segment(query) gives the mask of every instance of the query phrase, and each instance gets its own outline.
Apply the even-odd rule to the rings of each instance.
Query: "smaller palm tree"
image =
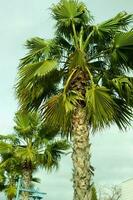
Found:
[[[59,160],[61,159],[61,155],[65,153],[64,151],[68,149],[70,144],[65,140],[60,140],[56,138],[58,132],[55,130],[50,130],[48,126],[43,126],[41,123],[41,118],[36,112],[32,113],[26,113],[19,111],[15,117],[15,134],[6,136],[0,136],[1,141],[0,142],[0,151],[2,162],[1,160],[1,164],[5,169],[8,165],[11,168],[15,169],[17,173],[22,175],[23,179],[23,187],[28,190],[30,187],[34,172],[40,167],[42,167],[49,171],[54,168],[58,168]],[[23,200],[28,200],[29,196],[29,193],[23,191],[22,196]]]

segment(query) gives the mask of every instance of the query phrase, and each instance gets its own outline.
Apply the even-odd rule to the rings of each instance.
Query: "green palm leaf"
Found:
[[[31,112],[27,113],[27,112],[18,111],[15,115],[15,116],[14,120],[15,124],[14,128],[18,135],[20,134],[20,136],[26,138],[24,137],[30,136],[31,133],[37,130],[41,122],[40,119],[40,117],[37,112]],[[32,135],[31,136],[32,138]]]
[[[54,127],[60,127],[63,131],[70,130],[71,128],[71,123],[70,121],[72,113],[76,107],[77,104],[78,106],[78,101],[79,101],[83,100],[80,94],[79,94],[76,92],[72,91],[65,94],[66,93],[61,93],[55,96],[54,96],[50,99],[47,102],[43,107],[42,105],[42,110],[44,111],[43,115],[46,122],[48,123],[48,122]]]
[[[16,186],[14,185],[9,185],[5,190],[5,192],[7,196],[9,199],[13,199],[16,195]]]
[[[37,108],[41,105],[42,101],[43,99],[44,101],[44,97],[46,98],[50,96],[51,94],[55,94],[57,90],[57,83],[60,81],[61,77],[61,72],[55,69],[56,70],[54,70],[46,75],[47,76],[41,77],[37,77],[33,78],[29,84],[26,84],[28,83],[24,80],[23,82],[23,79],[19,80],[18,84],[16,85],[17,95],[17,96],[19,99],[22,107],[27,109]],[[32,81],[32,85],[31,83]]]
[[[133,102],[133,78],[129,77],[125,77],[127,76],[123,77],[118,77],[113,79],[112,82],[114,87],[119,94],[121,98],[122,97],[130,104],[131,99]]]
[[[114,34],[122,29],[126,29],[129,24],[133,21],[133,15],[129,14],[125,12],[121,12],[119,13],[114,17],[102,23],[97,25],[98,26],[94,26],[94,34],[96,39],[102,39],[102,42],[104,38],[104,42],[109,41],[107,40],[111,39]]]
[[[57,60],[45,60],[45,61],[37,63],[27,65],[21,68],[20,71],[18,78],[18,82],[16,86],[17,94],[19,99],[23,101],[21,102],[23,107],[27,107],[27,101],[29,107],[33,107],[34,103],[34,101],[37,102],[38,100],[38,104],[36,104],[36,108],[37,107],[41,104],[42,98],[44,98],[44,96],[49,95],[53,92],[56,91],[56,84],[59,79],[60,81],[60,72],[56,69],[57,67]],[[34,86],[35,83],[36,87],[32,87]],[[51,82],[48,81],[51,79]],[[56,77],[55,75],[56,73]]]
[[[65,35],[65,36],[70,37],[70,33],[73,34],[72,27],[72,23],[76,24],[74,25],[80,27],[88,22],[91,18],[89,12],[86,7],[82,2],[78,2],[77,0],[61,0],[57,5],[53,5],[52,9],[52,13],[53,17],[57,22],[58,32]]]
[[[126,101],[122,100],[124,99],[114,98],[114,100],[117,105],[118,109],[116,111],[114,121],[117,125],[119,128],[120,129],[124,130],[122,129],[124,128],[125,130],[127,126],[131,125],[132,115],[133,117],[133,112],[131,107],[127,105]]]
[[[43,157],[44,161],[46,160],[45,164],[46,163],[45,165],[44,165],[47,170],[52,170],[52,168],[56,168],[54,167],[58,168],[58,164],[60,159],[61,159],[61,154],[64,154],[66,150],[67,150],[71,147],[70,146],[66,140],[57,140],[55,141],[54,141],[48,144],[45,150]]]
[[[37,63],[26,65],[25,67],[21,68],[19,75],[20,79],[24,80],[23,81],[25,80],[25,83],[27,83],[32,79],[37,76],[38,77],[46,76],[49,73],[57,68],[57,60],[45,60],[45,61]]]
[[[100,86],[95,86],[97,85],[93,86],[92,87],[92,88],[86,90],[86,105],[88,112],[89,120],[92,125],[92,126],[94,129],[99,128],[101,128],[110,124],[110,121],[111,123],[113,119],[115,114],[115,110],[117,106],[113,100],[110,94],[109,95],[109,91],[107,88]]]
[[[36,164],[37,158],[36,157],[38,153],[37,153],[36,149],[28,147],[27,145],[25,148],[20,148],[16,149],[15,155],[16,153],[16,159],[17,157],[19,161],[20,159],[20,162],[24,163],[25,162],[30,163],[31,162],[34,167],[35,162]]]
[[[2,141],[0,141],[0,154],[7,154],[12,152],[13,148],[12,144],[9,144]]]
[[[52,46],[52,40],[45,40],[41,38],[37,37],[33,38],[29,39],[31,40],[27,40],[25,45],[28,50],[29,50],[28,55],[21,59],[20,63],[20,67],[22,67],[28,64],[33,63],[39,62],[41,60],[48,59],[50,55],[50,51]]]
[[[132,56],[133,46],[133,31],[129,31],[131,32],[121,32],[117,34],[116,35],[114,39],[112,53],[112,62],[118,64],[122,66],[126,69],[133,68],[132,65],[133,67],[133,60]]]
[[[70,118],[69,118],[71,114],[71,112],[67,113],[65,107],[63,99],[63,97],[62,93],[59,94],[54,96],[50,99],[47,102],[43,107],[42,105],[42,110],[44,113],[43,112],[44,119],[46,122],[47,124],[48,122],[52,125],[51,126],[55,127],[59,127],[59,126],[63,128],[61,129],[64,129],[69,126],[70,128]],[[65,105],[68,106],[68,105],[69,104]],[[69,106],[70,108],[70,105]]]
[[[85,4],[82,3],[77,1],[78,0],[61,0],[57,5],[53,5],[52,10],[53,15],[54,19],[55,19],[61,23],[63,23],[64,26],[65,24],[67,28],[72,22],[73,21],[75,23],[80,23],[87,22],[88,20],[87,12],[88,12],[86,7]]]

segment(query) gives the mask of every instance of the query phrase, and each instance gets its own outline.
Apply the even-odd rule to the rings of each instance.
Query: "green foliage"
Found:
[[[80,30],[81,26],[87,23],[91,20],[91,18],[90,14],[85,5],[85,4],[76,0],[62,0],[57,4],[52,6],[52,9],[51,7],[53,17],[56,21],[57,25],[57,32],[61,33],[59,34],[63,34],[68,38],[70,38],[70,34],[73,34],[72,28],[73,30],[73,25],[74,23],[77,29]]]
[[[113,63],[118,64],[124,68],[128,70],[129,70],[130,67],[132,70],[133,60],[132,56],[133,42],[133,31],[128,31],[130,32],[121,32],[116,34],[114,40],[113,45],[112,58],[112,62],[115,62]]]
[[[11,199],[15,198],[16,194],[16,185],[10,185],[5,189],[5,193],[6,193],[8,198]]]
[[[18,111],[15,116],[15,133],[12,135],[6,135],[4,136],[0,135],[0,161],[1,159],[0,166],[0,189],[6,193],[7,197],[13,198],[16,193],[16,187],[15,185],[19,175],[23,175],[24,172],[27,171],[31,177],[30,181],[36,180],[32,178],[33,173],[40,167],[42,167],[50,171],[54,168],[58,168],[61,157],[70,146],[66,140],[55,138],[58,134],[58,130],[53,129],[54,133],[49,136],[49,133],[53,131],[49,129],[43,125],[40,115],[36,112],[30,112]]]
[[[37,37],[33,38],[29,40],[27,40],[25,45],[28,50],[29,48],[29,52],[25,57],[21,59],[20,64],[20,68],[28,64],[32,64],[37,62],[42,61],[45,59],[49,59],[51,51],[51,49],[52,49],[54,45],[52,44],[54,43],[53,40],[45,40],[41,38]]]
[[[118,109],[117,106],[117,105],[113,100],[110,94],[109,95],[109,91],[107,88],[100,86],[93,85],[92,88],[86,90],[86,102],[88,114],[88,117],[91,124],[94,129],[99,128],[101,128],[110,124],[110,123],[113,119],[115,115],[115,111]]]
[[[133,83],[132,78],[127,76],[127,72],[130,73],[133,68],[133,30],[129,28],[133,20],[133,15],[125,12],[119,12],[116,16],[97,25],[92,23],[92,17],[84,4],[77,0],[61,0],[51,8],[53,18],[56,22],[54,39],[46,40],[39,38],[34,38],[26,42],[28,53],[21,61],[18,72],[18,80],[16,86],[16,92],[22,110],[34,110],[38,109],[41,113],[43,117],[43,122],[45,126],[40,132],[41,134],[46,128],[50,126],[51,130],[43,134],[45,138],[41,137],[34,132],[33,137],[38,136],[32,140],[29,138],[28,146],[20,146],[17,156],[23,161],[30,164],[30,168],[35,169],[38,164],[49,170],[56,166],[57,167],[60,156],[68,146],[60,141],[51,141],[52,137],[57,135],[56,131],[59,133],[68,135],[73,133],[74,125],[79,122],[76,118],[76,110],[82,110],[86,117],[85,126],[91,130],[95,131],[110,125],[115,124],[121,129],[125,129],[131,122],[133,115],[132,109],[133,107]],[[37,147],[42,144],[43,154],[37,154]],[[73,148],[73,152],[79,154],[78,146],[80,142],[75,140],[77,149]],[[97,200],[95,188],[93,188],[93,200]],[[80,174],[74,173],[78,175],[75,180],[79,179]],[[88,154],[88,145],[85,150]],[[78,161],[73,159],[75,165]],[[86,156],[90,159],[90,155]],[[90,189],[87,186],[86,190]],[[35,159],[34,154],[37,155]],[[50,133],[54,130],[53,134]],[[77,190],[75,183],[74,186]]]
[[[29,51],[26,57],[21,60],[18,75],[18,80],[16,89],[22,110],[29,109],[29,110],[38,109],[42,112],[43,119],[48,125],[48,122],[54,127],[62,132],[71,132],[72,125],[71,123],[74,110],[79,106],[86,110],[88,122],[94,130],[116,123],[121,129],[126,127],[130,123],[132,116],[133,95],[132,94],[133,83],[131,77],[128,77],[126,73],[132,71],[133,61],[132,55],[133,47],[133,33],[130,29],[130,25],[133,20],[133,15],[125,12],[119,12],[116,16],[97,25],[93,25],[90,13],[82,2],[74,0],[62,0],[58,3],[53,5],[51,9],[53,18],[56,20],[55,35],[54,39],[45,40],[40,38],[33,38],[27,41],[26,46]]]
[[[122,98],[126,99],[129,104],[133,102],[130,101],[133,101],[133,79],[132,77],[128,77],[124,76],[126,77],[118,77],[113,79],[112,82],[112,83],[114,87],[121,97]]]
[[[94,33],[96,39],[97,41],[97,38],[103,42],[104,42],[105,39],[106,42],[109,41],[109,39],[113,39],[112,38],[115,34],[121,30],[125,30],[127,29],[129,24],[132,22],[133,22],[133,15],[127,13],[123,11],[123,12],[118,13],[116,16],[104,22],[93,27]]]
[[[98,200],[96,189],[95,187],[92,187],[92,196],[91,200]]]

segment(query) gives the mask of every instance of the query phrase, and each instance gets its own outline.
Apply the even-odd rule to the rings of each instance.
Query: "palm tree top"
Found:
[[[53,39],[47,40],[40,38],[33,38],[27,41],[26,45],[29,51],[26,57],[22,58],[20,63],[18,75],[18,81],[16,86],[17,96],[23,109],[38,109],[42,112],[44,121],[46,121],[55,127],[60,127],[61,132],[67,132],[71,131],[71,121],[73,114],[78,106],[80,106],[86,110],[88,124],[95,130],[115,123],[121,128],[126,127],[132,117],[133,93],[133,78],[127,75],[133,70],[133,60],[132,56],[133,44],[133,32],[129,25],[133,22],[133,15],[124,11],[120,12],[115,16],[110,19],[98,24],[94,24],[93,18],[84,3],[76,0],[60,0],[57,4],[53,4],[51,8],[52,16],[56,22],[55,31],[55,36]]]

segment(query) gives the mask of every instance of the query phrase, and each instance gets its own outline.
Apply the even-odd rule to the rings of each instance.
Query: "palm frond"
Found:
[[[29,84],[26,84],[23,80],[19,80],[16,86],[16,88],[17,96],[20,101],[21,107],[25,109],[36,109],[41,105],[42,101],[43,101],[52,94],[56,94],[58,86],[58,84],[60,81],[62,76],[61,71],[54,69],[56,70],[54,70],[46,75],[45,77],[38,77],[40,78],[35,77],[34,80],[33,78]],[[32,85],[31,83],[32,81]]]
[[[114,87],[120,96],[120,97],[125,99],[127,102],[128,103],[130,104],[131,98],[133,102],[133,78],[131,77],[124,76],[126,77],[120,76],[120,77],[114,78],[112,81],[112,83]]]
[[[31,148],[28,146],[24,147],[26,148],[21,147],[16,149],[15,155],[17,159],[18,157],[19,162],[22,163],[32,163],[31,167],[32,166],[33,166],[35,165],[37,161],[37,157],[36,157],[38,154],[36,150],[37,149]]]
[[[6,142],[10,142],[14,144],[19,144],[19,141],[14,134],[8,134],[6,135],[0,135],[0,141]]]
[[[117,108],[116,111],[114,121],[120,130],[121,128],[122,130],[127,128],[127,126],[130,126],[132,121],[133,116],[133,112],[131,107],[127,105],[126,101],[122,99],[118,98],[114,98],[114,100],[117,105],[118,110]]]
[[[90,123],[93,128],[93,129],[102,128],[105,126],[110,125],[113,119],[115,114],[115,110],[117,106],[113,100],[113,99],[109,93],[109,90],[106,88],[102,86],[95,86],[97,85],[93,86],[89,89],[86,90],[86,105],[88,112],[88,118]]]
[[[121,30],[125,30],[127,29],[129,24],[132,22],[133,22],[133,15],[131,14],[129,14],[124,11],[119,13],[116,16],[104,22],[93,27],[93,34],[96,40],[99,39],[97,40],[102,40],[104,42],[110,41],[111,38],[112,40],[112,35],[113,37],[115,33],[120,31]]]
[[[64,130],[65,128],[69,123],[69,127],[70,127],[70,123],[69,118],[68,116],[72,114],[71,113],[67,114],[65,109],[65,105],[64,105],[62,93],[59,94],[54,96],[49,99],[46,104],[45,103],[43,107],[42,105],[42,114],[43,112],[44,119],[46,122],[47,123],[49,122],[51,125],[52,126],[56,128],[58,127],[62,127]]]
[[[52,10],[52,14],[53,18],[57,21],[57,31],[62,34],[69,38],[71,33],[72,34],[73,34],[72,25],[72,23],[74,23],[76,27],[80,27],[85,24],[89,22],[92,17],[91,17],[89,12],[86,7],[82,2],[78,2],[77,0],[61,0],[57,5],[53,5],[51,9]]]
[[[57,68],[57,60],[45,60],[45,61],[37,63],[30,64],[25,66],[26,67],[21,68],[19,72],[19,79],[25,82],[25,84],[26,86],[28,82],[29,83],[34,77],[41,77],[45,76],[49,73]]]
[[[70,146],[66,140],[56,140],[58,141],[54,141],[48,144],[44,152],[43,158],[44,160],[44,167],[48,170],[52,170],[52,168],[58,168],[59,161],[61,158],[61,154],[65,154],[63,153],[70,148]]]
[[[66,94],[64,93],[60,93],[57,95],[50,98],[42,108],[43,115],[46,122],[51,124],[51,126],[58,128],[59,126],[62,131],[66,131],[67,130],[69,132],[71,128],[71,121],[70,123],[72,113],[78,103],[79,100],[83,100],[82,99],[81,95],[74,91],[71,91]]]
[[[11,199],[15,198],[16,194],[16,185],[11,185],[13,184],[9,185],[8,186],[5,190],[6,196],[10,199]]]
[[[41,139],[41,140],[45,138],[45,139],[49,141],[54,139],[54,138],[60,134],[59,129],[60,131],[59,127],[55,128],[50,126],[52,125],[48,123],[47,124],[45,123],[41,128],[39,131],[39,136]]]
[[[113,46],[111,54],[112,58],[112,63],[115,63],[119,65],[128,70],[129,68],[133,69],[133,59],[132,55],[133,47],[133,31],[128,31],[130,32],[121,32],[117,34],[116,35],[114,39]]]
[[[1,186],[4,185],[6,179],[5,176],[5,170],[1,169],[0,170],[0,192],[2,188]]]
[[[27,137],[31,135],[31,137],[34,137],[30,134],[33,132],[38,130],[38,127],[40,124],[41,123],[39,114],[36,112],[26,112],[19,110],[21,111],[18,111],[15,115],[15,119],[14,117],[15,124],[14,128],[18,135],[21,135],[21,137]],[[16,135],[15,136],[16,138]]]
[[[2,141],[0,141],[0,154],[7,154],[13,152],[13,145]]]
[[[45,40],[41,38],[37,37],[33,38],[29,39],[31,40],[27,40],[25,45],[26,47],[29,51],[27,55],[23,58],[20,61],[20,65],[18,66],[22,67],[28,64],[32,64],[49,58],[50,54],[50,52],[53,42],[52,40]]]
[[[17,97],[19,98],[21,102],[20,102],[23,107],[28,108],[28,109],[32,107],[33,109],[34,105],[37,105],[34,107],[39,107],[43,99],[50,95],[52,93],[56,91],[57,84],[61,78],[60,70],[59,72],[57,69],[57,61],[55,60],[46,60],[43,62],[41,62],[27,65],[20,69],[18,77],[18,82],[16,86],[17,93]],[[33,102],[38,102],[36,104]],[[48,81],[51,79],[51,82]],[[33,86],[36,85],[36,87]],[[56,73],[56,77],[55,75]]]

